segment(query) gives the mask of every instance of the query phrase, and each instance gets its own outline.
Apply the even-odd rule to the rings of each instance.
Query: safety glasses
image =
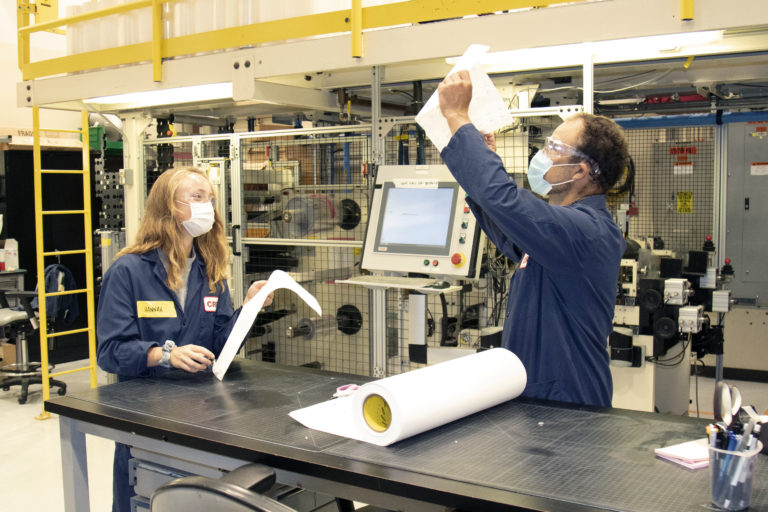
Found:
[[[215,209],[217,201],[215,197],[202,192],[191,192],[185,196],[183,201],[181,200],[176,200],[184,204],[199,203],[203,203],[210,202]]]
[[[558,155],[568,157],[577,157],[587,162],[591,167],[591,172],[595,174],[599,173],[599,167],[596,161],[578,149],[557,139],[548,136],[545,141],[544,150],[547,155],[551,158]]]

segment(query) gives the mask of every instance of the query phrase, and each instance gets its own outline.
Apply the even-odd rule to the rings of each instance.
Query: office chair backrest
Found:
[[[215,479],[199,476],[191,476],[174,480],[158,488],[151,496],[151,512],[206,512],[210,511],[223,512],[297,512],[293,509],[255,491],[268,489],[274,482],[274,471],[264,465],[250,464],[234,471],[221,479]],[[242,476],[246,474],[254,474],[254,471],[258,472],[259,481],[250,481]],[[265,471],[270,473],[265,475]]]

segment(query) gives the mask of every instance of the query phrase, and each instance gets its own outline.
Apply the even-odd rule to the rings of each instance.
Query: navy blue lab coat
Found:
[[[161,375],[171,370],[162,366],[147,368],[147,352],[151,347],[160,346],[167,340],[172,340],[178,345],[195,344],[209,349],[218,357],[236,320],[227,283],[210,292],[204,263],[198,254],[190,270],[185,306],[182,311],[177,295],[167,286],[167,274],[157,249],[143,254],[127,254],[117,259],[105,274],[101,289],[97,313],[98,363],[103,370],[117,374],[118,380],[123,381],[138,377]],[[130,512],[130,498],[135,494],[128,481],[129,447],[116,442],[113,478],[113,512]]]
[[[172,340],[178,345],[195,344],[209,349],[217,356],[223,347],[235,321],[229,290],[226,282],[213,293],[210,292],[204,263],[198,254],[192,265],[189,276],[185,308],[181,308],[177,296],[167,285],[167,274],[156,249],[140,255],[128,254],[117,259],[107,271],[101,289],[97,314],[98,364],[105,371],[117,374],[120,380],[160,374],[169,371],[162,367],[147,368],[147,352],[151,347],[160,346],[167,340]],[[154,317],[148,312],[141,310],[161,301],[168,316]]]
[[[549,205],[527,190],[519,189],[504,169],[501,159],[486,146],[482,134],[471,124],[460,127],[440,155],[468,196],[468,203],[484,232],[504,255],[519,264],[511,279],[502,338],[504,347],[514,352],[526,368],[528,381],[522,396],[610,407],[612,395],[612,384],[606,340],[611,333],[620,263],[626,244],[619,229],[607,209],[605,195],[588,196],[568,206]]]

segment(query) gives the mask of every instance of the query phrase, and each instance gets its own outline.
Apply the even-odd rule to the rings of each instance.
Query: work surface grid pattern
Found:
[[[599,507],[618,507],[623,510],[697,510],[709,502],[709,473],[688,471],[653,457],[654,448],[702,436],[704,426],[667,417],[630,414],[596,413],[575,409],[555,408],[517,401],[509,402],[477,414],[471,421],[458,421],[387,447],[373,446],[306,429],[287,416],[291,410],[329,399],[340,379],[323,373],[299,372],[260,365],[256,371],[245,365],[233,368],[222,383],[207,375],[190,376],[178,374],[163,382],[141,380],[123,384],[119,388],[108,386],[82,396],[107,406],[207,428],[244,439],[241,445],[246,447],[257,441],[320,452],[329,455],[397,468],[414,473],[436,476],[536,496],[554,498],[568,496],[570,502]],[[764,502],[768,497],[768,480],[757,479],[754,486],[753,503]]]

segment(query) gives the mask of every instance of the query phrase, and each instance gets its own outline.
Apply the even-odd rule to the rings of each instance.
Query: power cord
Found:
[[[645,358],[646,361],[664,367],[672,367],[677,366],[683,363],[687,349],[691,342],[692,337],[690,333],[688,333],[680,353],[665,359],[661,359],[657,356],[649,356]]]

